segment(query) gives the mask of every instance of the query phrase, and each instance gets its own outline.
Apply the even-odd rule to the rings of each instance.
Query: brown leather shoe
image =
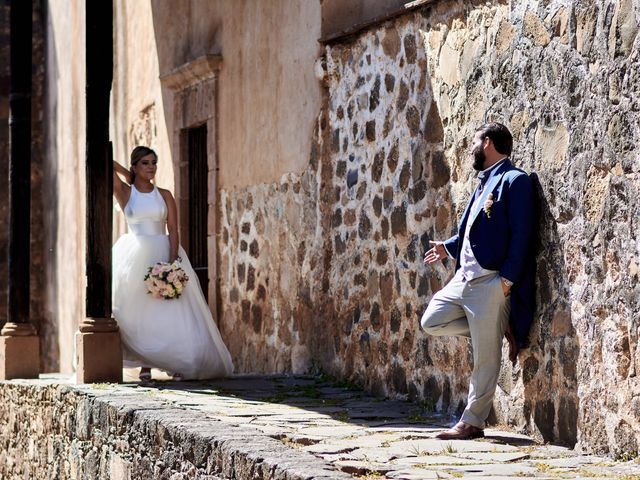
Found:
[[[455,426],[450,429],[446,430],[442,432],[436,436],[437,439],[446,440],[464,440],[484,437],[484,433],[483,429],[474,426],[463,422],[459,421]]]

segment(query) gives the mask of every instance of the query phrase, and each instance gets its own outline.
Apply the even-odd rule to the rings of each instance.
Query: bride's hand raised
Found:
[[[120,207],[123,211],[128,201],[130,196],[132,177],[131,172],[115,161],[113,161],[113,193]],[[121,176],[124,177],[125,181],[122,180]]]
[[[125,167],[114,160],[113,162],[114,180],[114,186],[117,175],[119,175],[123,177],[126,183],[130,185],[132,182],[132,176],[130,170],[126,169]],[[118,176],[117,180],[121,182],[120,178]]]

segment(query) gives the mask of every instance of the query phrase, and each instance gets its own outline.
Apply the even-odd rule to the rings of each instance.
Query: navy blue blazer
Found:
[[[461,220],[458,233],[444,242],[447,251],[456,258],[456,271],[460,266],[460,255],[464,233],[468,222],[472,222],[469,237],[474,255],[481,266],[486,269],[499,271],[501,276],[513,282],[511,290],[511,308],[510,321],[514,335],[521,348],[527,346],[529,330],[533,321],[535,310],[535,241],[537,233],[537,196],[535,186],[531,178],[523,171],[514,167],[508,159],[490,172],[480,199],[472,212],[473,196],[466,208]],[[483,207],[490,192],[493,194],[493,202],[488,215]]]

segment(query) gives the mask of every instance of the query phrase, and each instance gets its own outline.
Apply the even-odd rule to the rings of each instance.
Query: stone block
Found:
[[[500,25],[496,34],[495,43],[497,52],[500,54],[508,50],[512,44],[516,33],[515,27],[509,22],[507,20],[503,20]]]
[[[0,380],[6,380],[22,378],[23,379],[38,378],[40,370],[39,339],[37,336],[0,336]]]
[[[122,382],[122,351],[121,347],[120,332],[76,332],[76,339],[77,371],[77,383],[112,382]]]
[[[545,46],[550,42],[551,38],[546,28],[540,18],[531,11],[527,11],[524,17],[523,28],[524,34],[532,40],[537,46]]]
[[[609,35],[609,52],[611,56],[628,55],[632,52],[634,42],[638,32],[638,25],[632,0],[622,0],[616,3],[616,8]]]
[[[381,43],[383,48],[384,53],[392,59],[395,59],[400,50],[400,38],[398,32],[396,28],[390,28],[385,31],[385,33]]]
[[[608,194],[610,182],[610,175],[608,170],[591,167],[587,173],[587,177],[584,192],[583,204],[585,219],[591,222],[596,223],[600,221]]]
[[[311,356],[309,350],[306,346],[302,345],[297,345],[292,348],[291,353],[291,367],[293,373],[307,373],[312,365],[312,361]]]
[[[415,64],[417,57],[417,52],[415,35],[412,32],[404,37],[403,42],[405,54],[406,59],[408,64]]]
[[[549,127],[538,127],[535,134],[536,158],[540,169],[545,168],[551,168],[555,171],[559,171],[564,167],[567,155],[569,144],[569,133],[565,125],[559,124]]]
[[[444,44],[441,50],[436,74],[441,78],[443,82],[450,86],[455,86],[459,84],[460,78],[460,74],[458,69],[458,65],[460,56],[460,52],[451,47],[449,44]]]
[[[564,44],[568,44],[569,42],[568,28],[569,20],[569,10],[565,7],[560,7],[551,19],[551,26],[553,33],[553,35],[559,37],[560,41]]]
[[[583,55],[588,55],[593,45],[593,41],[596,31],[597,19],[598,15],[598,11],[594,6],[584,7],[579,5],[576,9],[576,48],[577,52]]]

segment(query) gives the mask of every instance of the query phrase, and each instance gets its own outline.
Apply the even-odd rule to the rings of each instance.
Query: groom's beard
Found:
[[[483,150],[482,145],[481,145],[476,148],[472,152],[474,160],[473,167],[476,171],[480,171],[484,170],[484,164],[486,160],[486,156]]]

